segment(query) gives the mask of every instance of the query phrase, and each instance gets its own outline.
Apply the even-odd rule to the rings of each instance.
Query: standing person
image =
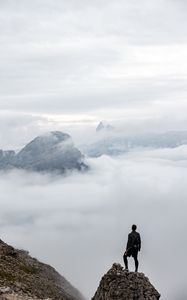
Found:
[[[127,257],[133,256],[135,263],[135,273],[136,271],[137,273],[139,264],[138,259],[138,251],[140,251],[141,247],[141,238],[139,233],[137,232],[136,231],[137,227],[136,225],[132,225],[132,230],[130,234],[129,232],[128,239],[126,249],[126,250],[123,256],[125,267],[126,270],[128,270],[128,262]]]

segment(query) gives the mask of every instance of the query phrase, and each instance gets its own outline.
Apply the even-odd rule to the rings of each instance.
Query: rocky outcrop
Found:
[[[11,169],[15,168],[34,171],[47,172],[55,171],[61,173],[70,170],[84,170],[88,168],[83,161],[84,158],[81,152],[75,147],[71,138],[68,134],[58,131],[53,131],[37,137],[25,146],[21,151],[16,154],[12,151],[0,151],[0,169]]]
[[[31,257],[27,252],[22,250],[18,250],[8,245],[0,240],[0,300],[38,300],[42,299],[49,300],[84,300],[84,298],[79,291],[70,284],[64,277],[57,273],[55,269],[48,265],[40,262],[36,259]]]
[[[160,297],[160,295],[150,282],[148,278],[142,273],[126,272],[120,264],[114,264],[110,270],[105,274],[101,280],[100,284],[92,300],[158,300]]]

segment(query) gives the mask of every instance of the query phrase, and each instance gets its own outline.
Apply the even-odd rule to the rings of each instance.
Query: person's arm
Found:
[[[139,233],[139,252],[141,249],[141,238]]]
[[[126,249],[127,251],[131,246],[131,237],[129,233],[128,238]]]

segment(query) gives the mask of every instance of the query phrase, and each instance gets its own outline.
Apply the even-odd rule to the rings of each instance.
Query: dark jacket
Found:
[[[126,249],[127,250],[132,249],[130,248],[134,248],[138,250],[139,252],[141,248],[141,238],[139,233],[135,231],[131,231],[133,232],[129,233],[128,238]]]

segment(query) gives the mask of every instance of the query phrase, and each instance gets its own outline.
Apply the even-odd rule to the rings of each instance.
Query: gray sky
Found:
[[[31,1],[23,0],[0,0],[0,66],[1,70],[0,103],[1,116],[5,118],[4,126],[7,130],[12,130],[12,118],[25,119],[25,125],[19,123],[19,130],[26,132],[27,136],[32,136],[35,131],[31,125],[31,118],[34,114],[33,127],[36,123],[36,115],[41,122],[41,117],[50,116],[57,126],[77,118],[81,122],[89,119],[88,125],[93,120],[127,118],[129,110],[134,119],[141,110],[141,118],[147,117],[156,107],[157,116],[164,119],[169,129],[173,121],[173,102],[176,106],[185,127],[187,107],[186,95],[187,61],[186,55],[187,49],[187,33],[186,2],[176,0],[144,0],[140,1],[130,0],[121,1],[103,0],[78,1],[74,0],[35,0]],[[10,142],[4,143],[5,137],[1,131],[3,146],[9,146]],[[48,129],[44,124],[48,124],[48,119],[43,123],[41,131]],[[28,125],[26,120],[28,116]]]
[[[120,121],[128,132],[151,130],[155,131],[178,130],[186,130],[187,118],[187,2],[183,0],[46,0],[0,0],[0,71],[1,76],[0,93],[0,148],[10,148],[19,149],[37,135],[49,130],[61,130],[71,134],[76,143],[84,142],[93,133],[98,122],[103,119],[112,122]],[[180,237],[180,233],[186,226],[186,147],[177,149],[138,153],[134,153],[118,160],[104,157],[89,162],[93,168],[93,172],[82,176],[73,175],[63,180],[20,173],[0,174],[1,194],[0,227],[2,238],[13,244],[30,250],[32,254],[53,265],[87,295],[92,296],[103,273],[107,270],[115,260],[121,261],[124,244],[129,227],[133,221],[131,217],[137,207],[135,218],[144,237],[144,249],[142,255],[142,269],[163,293],[163,299],[175,300],[182,290],[181,300],[184,295],[185,285],[186,237]],[[157,244],[167,241],[165,257],[161,248],[157,249]],[[80,258],[77,262],[74,249]],[[85,291],[85,281],[90,278]],[[178,244],[182,246],[178,256]],[[172,265],[172,259],[177,256]]]

